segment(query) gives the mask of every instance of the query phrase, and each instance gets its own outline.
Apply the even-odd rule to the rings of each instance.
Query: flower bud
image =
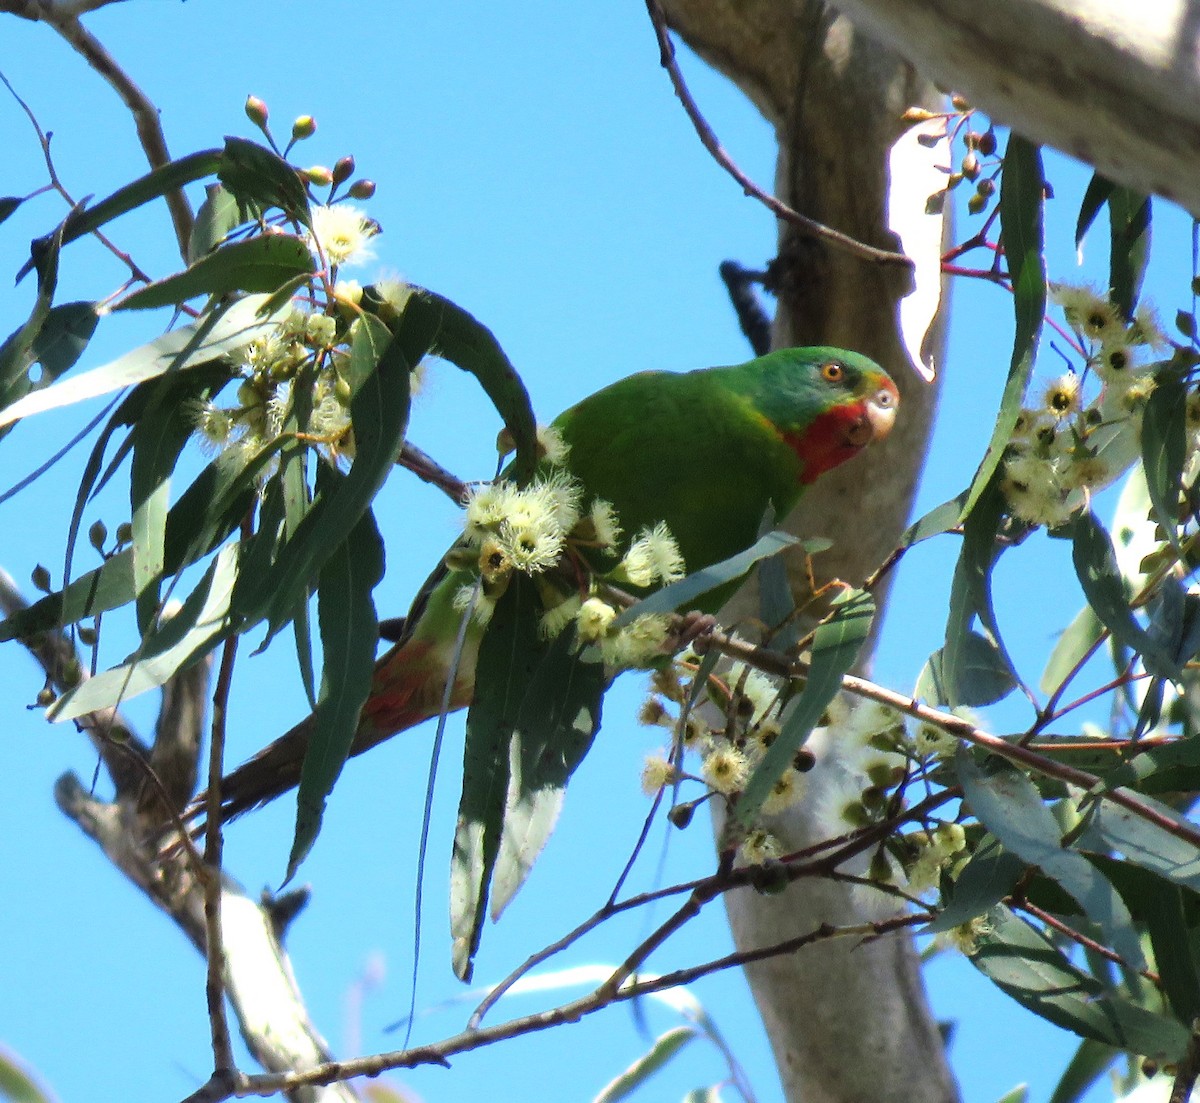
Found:
[[[47,568],[40,564],[36,565],[31,573],[31,582],[34,587],[40,591],[49,593],[51,588],[51,577]]]
[[[298,141],[306,139],[310,137],[315,133],[317,126],[315,119],[309,115],[302,115],[295,119],[292,126],[292,137],[293,141]]]
[[[102,551],[105,542],[107,538],[107,528],[102,520],[98,520],[90,526],[88,532],[89,542],[98,551]]]
[[[987,131],[980,135],[978,140],[977,147],[980,153],[985,156],[991,156],[996,152],[997,146],[997,140],[994,128],[990,127]]]
[[[268,108],[265,102],[257,97],[252,95],[247,97],[244,107],[245,112],[250,121],[262,130],[266,127],[269,114]]]
[[[977,192],[969,197],[967,204],[967,209],[970,214],[975,215],[980,213],[986,208],[987,202],[986,197]]]
[[[124,522],[117,526],[116,534],[116,538],[118,545],[123,546],[132,542],[132,525],[128,522]]]
[[[968,153],[962,158],[961,167],[962,175],[968,179],[974,181],[979,175],[980,169],[978,157],[973,151]]]
[[[56,698],[54,690],[48,686],[44,686],[38,692],[36,700],[38,706],[47,707],[53,703]]]
[[[98,636],[96,629],[89,626],[82,625],[77,628],[77,633],[79,641],[83,646],[90,647],[94,646],[97,642]]]
[[[348,193],[350,197],[359,200],[367,200],[373,197],[376,191],[376,183],[368,179],[360,179],[353,182],[348,189]]]
[[[332,172],[332,180],[335,185],[339,185],[343,183],[353,175],[355,168],[355,159],[351,156],[344,156],[337,161],[334,166]]]
[[[316,165],[311,167],[299,170],[299,174],[303,180],[316,186],[330,186],[333,182],[333,173],[325,166]]]

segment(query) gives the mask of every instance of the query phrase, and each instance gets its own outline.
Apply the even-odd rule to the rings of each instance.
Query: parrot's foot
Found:
[[[698,639],[711,635],[719,626],[717,619],[713,615],[694,611],[676,617],[671,634],[668,638],[668,645],[671,652],[676,652],[694,644]]]

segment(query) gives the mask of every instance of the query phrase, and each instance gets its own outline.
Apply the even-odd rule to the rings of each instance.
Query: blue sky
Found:
[[[673,97],[640,0],[595,4],[289,4],[192,3],[132,0],[90,16],[89,24],[159,106],[173,154],[218,145],[226,132],[253,136],[241,110],[247,92],[265,98],[282,137],[296,114],[313,114],[320,128],[295,159],[328,164],[349,152],[380,188],[369,210],[382,224],[377,266],[449,295],[491,327],[524,377],[543,420],[604,383],[641,368],[681,369],[748,358],[716,269],[728,257],[756,267],[773,254],[774,220],[710,162]],[[0,775],[6,780],[0,849],[5,891],[0,923],[0,1042],[20,1053],[66,1101],[96,1098],[96,1083],[119,1079],[130,1100],[179,1098],[205,1079],[210,1064],[201,959],[53,808],[51,785],[66,768],[90,779],[95,760],[81,737],[26,710],[40,683],[24,655],[12,645],[0,653]],[[339,1051],[352,1027],[368,1051],[400,1044],[380,1030],[407,1010],[415,849],[429,742],[422,734],[394,741],[345,772],[319,844],[301,872],[316,894],[288,941],[313,1016]],[[571,790],[560,829],[504,921],[487,930],[477,976],[492,980],[601,904],[641,826],[640,761],[657,741],[633,722],[638,686],[629,678],[607,705],[604,733]],[[110,91],[44,28],[8,17],[0,35],[0,68],[51,131],[58,172],[76,195],[107,193],[143,168],[129,121]],[[588,1098],[645,1048],[628,1010],[617,1009],[584,1023],[461,1057],[452,1071],[424,1069],[395,1080],[423,1098],[517,1097]],[[957,1020],[952,1059],[968,1100],[991,1100],[1024,1079],[1045,1099],[1075,1041],[1020,1011],[959,960],[932,966],[927,978],[938,1017]],[[956,288],[948,382],[918,509],[932,506],[965,486],[986,441],[1011,350],[1011,305],[1003,291],[967,283]],[[1036,537],[998,571],[997,597],[1015,654],[1034,680],[1058,629],[1081,603],[1064,546]],[[953,541],[935,542],[902,564],[875,672],[883,683],[907,689],[941,638]],[[376,596],[382,612],[399,613],[455,531],[455,508],[434,490],[397,474],[379,504],[389,570]],[[413,414],[412,439],[465,479],[485,477],[493,460],[496,417],[471,383],[450,367],[435,371]],[[56,569],[80,460],[72,460],[0,510],[0,563],[23,582],[38,561]],[[230,761],[240,760],[305,713],[288,643],[241,663],[233,699]],[[447,966],[444,859],[456,800],[452,772],[461,722],[452,724],[435,814],[419,1003],[429,1007],[458,993]],[[724,80],[685,56],[691,87],[734,158],[760,182],[774,178],[771,130]],[[726,1035],[764,1103],[781,1098],[773,1063],[744,982],[736,972],[697,984],[695,991]],[[284,801],[228,830],[227,868],[252,891],[281,882],[293,809]],[[0,194],[24,194],[45,180],[33,133],[14,103],[0,96],[0,133],[6,153]],[[1185,220],[1159,221],[1152,295],[1168,318],[1182,302],[1190,272]],[[1087,174],[1059,160],[1053,163],[1051,274],[1076,279],[1070,233]],[[25,475],[82,416],[74,410],[22,427],[5,442],[1,483]],[[147,270],[164,275],[177,266],[161,210],[120,222],[113,232]],[[120,268],[93,244],[81,243],[68,254],[60,299],[106,294],[120,282]],[[46,196],[0,227],[0,256],[14,273],[30,239],[62,216],[61,206]],[[714,906],[653,964],[663,969],[728,948],[722,913]],[[715,1057],[697,1044],[645,1097],[675,1098],[722,1075]],[[671,840],[666,877],[676,881],[710,868],[706,829],[700,821]],[[87,357],[93,365],[154,334],[146,319],[105,323]],[[644,917],[586,943],[571,963],[616,960],[647,927]],[[5,334],[27,313],[33,287],[0,281]],[[359,1024],[347,1024],[355,978],[381,963],[384,979],[366,996]],[[464,1008],[423,1018],[418,1040],[457,1031]],[[98,506],[112,528],[127,509],[116,494]],[[129,712],[149,729],[156,705],[142,699]],[[672,1017],[652,1009],[651,1027],[665,1030]],[[641,877],[653,882],[654,849]]]

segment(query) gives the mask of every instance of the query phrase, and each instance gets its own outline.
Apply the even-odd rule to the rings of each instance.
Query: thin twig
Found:
[[[150,99],[115,60],[99,40],[81,24],[76,14],[68,10],[53,8],[46,11],[42,18],[111,86],[129,110],[134,120],[140,144],[152,169],[170,164],[171,158],[161,126],[158,110]],[[170,191],[164,196],[170,213],[181,257],[186,264],[194,219],[186,194],[181,188]]]
[[[406,441],[402,446],[400,454],[396,461],[398,465],[403,467],[415,474],[424,481],[439,488],[457,505],[462,505],[469,488],[468,484],[459,479],[422,450]]]
[[[760,187],[733,161],[700,111],[679,70],[665,15],[657,0],[646,0],[646,6],[659,43],[661,64],[667,71],[677,96],[704,146],[718,163],[741,185],[745,194],[759,200],[778,217],[794,225],[804,233],[844,252],[875,264],[900,265],[913,269],[915,263],[905,254],[872,246],[797,212],[778,198]]]
[[[1014,907],[1025,912],[1065,937],[1092,952],[1126,969],[1132,968],[1128,962],[1113,950],[1076,930],[1050,913],[1025,899],[1011,901]],[[1147,969],[1137,969],[1139,974],[1161,988],[1162,984],[1161,977],[1156,973]]]
[[[207,792],[207,819],[204,854],[206,869],[204,888],[204,907],[207,948],[206,998],[211,1030],[215,1078],[236,1075],[236,1070],[224,1002],[224,959],[221,924],[221,878],[223,842],[221,818],[221,787],[228,702],[237,648],[238,637],[232,634],[224,643],[214,695]]]
[[[4,75],[0,72],[0,79],[21,108],[31,124],[38,138],[50,183],[50,187],[60,195],[73,211],[78,204],[59,178],[50,149],[50,136],[43,129],[29,105],[24,101]],[[98,241],[129,268],[132,279],[149,284],[152,278],[140,268],[129,254],[122,250],[101,231],[97,229],[92,232]]]

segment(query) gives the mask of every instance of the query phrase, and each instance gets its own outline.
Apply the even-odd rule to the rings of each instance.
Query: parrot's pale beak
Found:
[[[889,380],[863,403],[862,415],[849,425],[846,436],[847,443],[856,448],[862,448],[874,441],[883,439],[889,434],[895,421],[899,398],[898,392],[892,382]]]

